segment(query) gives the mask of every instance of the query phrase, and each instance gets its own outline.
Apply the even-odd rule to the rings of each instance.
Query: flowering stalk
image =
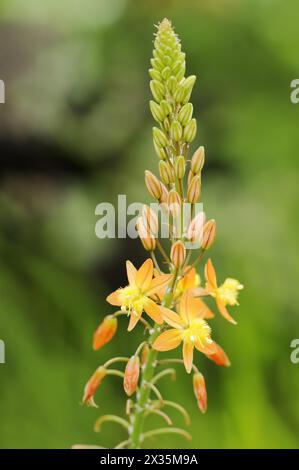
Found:
[[[127,439],[118,444],[115,448],[140,448],[146,438],[169,432],[190,438],[189,434],[183,429],[172,427],[172,419],[164,412],[164,407],[171,407],[182,414],[188,425],[189,421],[188,413],[180,404],[164,399],[158,389],[158,381],[174,375],[174,369],[159,369],[162,365],[182,363],[187,373],[193,372],[193,388],[200,412],[207,411],[207,394],[205,378],[194,364],[194,351],[198,351],[218,365],[228,367],[231,363],[226,353],[212,338],[212,332],[208,321],[214,318],[214,314],[205,301],[205,296],[213,299],[220,314],[231,323],[236,324],[226,307],[236,305],[238,292],[243,287],[236,279],[228,278],[222,284],[218,284],[214,267],[210,258],[204,268],[206,282],[204,286],[197,269],[206,253],[213,245],[216,235],[216,223],[213,219],[206,221],[204,212],[195,213],[196,203],[201,199],[201,176],[205,159],[204,147],[200,146],[189,160],[188,155],[191,143],[196,137],[197,123],[193,115],[193,105],[189,102],[196,79],[194,75],[185,77],[185,55],[181,50],[181,44],[169,20],[165,19],[157,26],[150,72],[150,87],[153,97],[150,103],[150,110],[157,126],[153,128],[153,138],[154,148],[159,160],[158,164],[160,179],[149,171],[145,171],[145,183],[151,197],[160,204],[162,211],[168,215],[169,246],[165,249],[158,240],[159,224],[157,214],[146,204],[136,224],[141,242],[148,256],[138,270],[129,260],[126,264],[128,284],[111,293],[106,299],[109,304],[118,307],[117,311],[105,317],[96,330],[93,339],[93,348],[98,350],[111,340],[117,332],[118,317],[128,316],[128,331],[132,331],[138,323],[144,325],[147,338],[130,356],[113,358],[97,368],[85,386],[83,400],[88,405],[95,406],[94,396],[103,379],[110,375],[119,376],[123,381],[124,392],[128,396],[126,408],[127,419],[113,415],[104,415],[97,420],[95,429],[99,432],[101,423],[112,421],[122,426],[128,433]],[[144,422],[152,413],[162,418],[170,426],[144,432]],[[163,353],[181,346],[183,359],[157,358],[159,352]],[[122,371],[109,368],[117,362],[127,363]],[[187,202],[191,207],[191,220],[185,215],[184,206]],[[196,251],[196,256],[190,264],[192,253]],[[191,244],[198,251],[189,249]],[[166,264],[169,272],[164,272]]]

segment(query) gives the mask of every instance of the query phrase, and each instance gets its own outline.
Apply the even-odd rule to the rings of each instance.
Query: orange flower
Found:
[[[161,307],[155,303],[152,297],[168,284],[172,276],[164,274],[153,278],[154,271],[152,259],[147,259],[142,265],[138,271],[129,260],[126,263],[127,273],[129,285],[124,288],[118,289],[109,295],[106,300],[112,305],[119,306],[130,315],[130,319],[128,329],[130,331],[135,327],[141,316],[144,310],[156,323],[161,324],[163,323],[163,318],[161,312]]]
[[[136,391],[138,383],[140,367],[140,361],[138,356],[132,356],[129,360],[127,364],[125,369],[124,380],[124,389],[126,393],[129,397]]]
[[[107,315],[104,319],[100,324],[96,330],[93,336],[93,350],[97,350],[107,343],[112,339],[116,332],[118,323],[116,318],[111,315]]]
[[[202,309],[202,301],[193,297],[190,291],[186,291],[181,298],[179,308],[179,313],[176,313],[165,307],[161,307],[162,312],[165,322],[169,324],[172,328],[160,334],[153,344],[153,348],[159,351],[166,351],[177,348],[183,341],[183,354],[184,364],[187,372],[190,373],[193,365],[193,353],[194,347],[199,351],[207,355],[212,355],[215,351],[214,344],[210,337],[211,330],[205,319],[205,309]]]
[[[103,379],[106,375],[107,373],[106,369],[102,366],[100,366],[94,373],[88,381],[86,385],[85,385],[83,398],[82,400],[84,404],[88,404],[88,405],[96,407],[97,406],[94,401],[94,396],[97,390]]]
[[[199,408],[202,413],[205,413],[207,409],[207,394],[204,376],[199,372],[196,372],[193,376],[193,387],[195,396],[197,400],[197,403]]]
[[[243,289],[243,285],[240,284],[239,281],[231,278],[227,278],[222,285],[218,287],[217,282],[216,273],[210,258],[205,265],[206,288],[206,292],[210,295],[215,298],[216,304],[219,311],[221,315],[231,323],[236,324],[236,321],[231,317],[226,308],[226,305],[238,305],[237,298],[239,290]]]

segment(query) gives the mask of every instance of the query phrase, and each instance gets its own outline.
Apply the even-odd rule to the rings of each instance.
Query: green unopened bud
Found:
[[[204,146],[200,146],[195,152],[192,157],[191,162],[191,169],[194,174],[198,174],[202,169],[204,164],[205,156]]]
[[[166,158],[166,153],[164,149],[165,148],[163,148],[159,146],[154,142],[154,148],[157,155],[160,159],[165,160]]]
[[[200,177],[199,175],[195,175],[188,186],[187,193],[187,198],[188,202],[193,204],[197,202],[200,196],[201,190],[201,182]]]
[[[163,125],[166,132],[169,132],[170,130],[170,122],[169,118],[165,118],[163,122]]]
[[[169,79],[168,79],[166,84],[168,89],[170,93],[174,93],[174,92],[176,88],[178,83],[176,77],[172,76],[170,76]]]
[[[179,60],[174,63],[172,70],[173,75],[175,76],[178,82],[184,77],[185,71],[185,62],[181,60]]]
[[[176,90],[174,94],[174,100],[178,103],[184,102],[183,101],[185,95],[185,91],[182,85],[179,85]]]
[[[151,59],[151,64],[153,68],[159,71],[162,71],[164,67],[164,65],[160,58],[156,57],[157,58]]]
[[[170,131],[171,133],[171,137],[175,140],[173,141],[179,142],[182,136],[183,131],[182,128],[182,127],[179,121],[176,120],[171,123],[171,127]]]
[[[150,102],[150,109],[154,119],[158,122],[162,122],[165,116],[164,117],[164,113],[161,107],[161,106],[154,101],[152,99]]]
[[[184,177],[185,173],[185,159],[182,155],[178,157],[175,163],[175,172],[176,176],[178,179],[182,179]]]
[[[160,102],[164,97],[165,89],[164,84],[157,80],[151,80],[150,83],[150,88],[153,96],[156,101]]]
[[[171,68],[168,66],[166,66],[162,71],[162,77],[165,81],[166,80],[170,77],[171,73]]]
[[[190,103],[186,103],[181,109],[179,113],[178,118],[182,125],[185,126],[189,123],[192,117],[193,111],[193,105]]]
[[[158,81],[162,81],[162,77],[161,73],[157,70],[153,68],[149,69],[149,74],[151,78]]]
[[[161,147],[166,147],[168,143],[168,141],[167,137],[163,131],[156,127],[154,127],[153,130],[153,139],[155,144]]]
[[[172,112],[172,108],[169,102],[165,100],[162,100],[160,103],[160,105],[162,109],[165,116],[167,116]]]
[[[159,163],[159,171],[161,179],[164,184],[168,185],[174,181],[174,174],[172,166],[167,162],[166,162],[163,160],[162,159]]]
[[[197,123],[195,118],[193,118],[186,126],[184,130],[184,140],[189,143],[193,141],[196,135],[197,127]]]
[[[192,91],[194,85],[196,80],[196,76],[194,75],[187,77],[184,81],[182,85],[184,89],[184,91],[183,102],[186,103],[189,101]]]

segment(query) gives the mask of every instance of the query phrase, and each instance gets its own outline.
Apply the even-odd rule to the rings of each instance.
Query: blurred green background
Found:
[[[240,307],[234,311],[239,326],[233,327],[218,316],[214,321],[215,336],[229,354],[233,367],[224,371],[197,354],[197,363],[206,377],[210,407],[204,416],[199,413],[192,391],[191,378],[179,369],[177,383],[161,382],[161,391],[186,406],[192,417],[193,442],[187,443],[172,434],[147,443],[153,447],[299,447],[299,366],[290,362],[290,341],[299,336],[298,307],[298,190],[299,106],[290,103],[290,81],[299,76],[298,34],[299,8],[297,0],[188,0],[83,0],[2,0],[0,7],[0,78],[6,82],[6,104],[0,106],[0,147],[1,169],[0,214],[0,291],[1,295],[0,334],[6,345],[6,364],[0,365],[0,444],[2,448],[27,447],[68,448],[75,442],[112,446],[125,438],[122,429],[113,424],[104,426],[101,435],[93,432],[93,422],[102,413],[124,413],[124,396],[119,378],[106,379],[97,395],[98,410],[80,406],[83,386],[95,368],[113,355],[132,354],[142,335],[126,334],[126,322],[121,322],[116,338],[96,354],[91,348],[91,336],[101,317],[114,309],[105,303],[105,295],[125,282],[124,260],[129,258],[138,265],[145,257],[139,242],[132,240],[98,240],[94,234],[96,205],[103,201],[116,202],[118,193],[126,194],[129,201],[150,201],[143,184],[144,168],[156,171],[157,161],[151,142],[152,121],[148,108],[149,93],[147,72],[152,49],[153,24],[166,16],[172,19],[187,54],[187,72],[199,76],[192,98],[199,124],[196,145],[205,144],[207,157],[203,179],[203,199],[206,213],[218,221],[218,238],[212,256],[220,278],[232,275],[245,284]],[[176,423],[183,426],[180,416],[173,413]],[[161,421],[151,421],[149,428]]]

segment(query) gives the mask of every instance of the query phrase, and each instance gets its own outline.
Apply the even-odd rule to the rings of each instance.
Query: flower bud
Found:
[[[184,129],[184,137],[185,141],[189,143],[193,141],[196,135],[197,127],[197,123],[195,118],[193,118],[186,126]]]
[[[153,68],[161,72],[161,70],[162,70],[164,66],[163,63],[159,57],[154,57],[156,58],[152,58],[151,61],[150,61]]]
[[[185,174],[185,160],[184,156],[180,155],[176,160],[175,165],[175,174],[178,179],[183,179],[183,178]]]
[[[155,144],[161,147],[166,147],[168,143],[168,141],[167,137],[163,131],[156,127],[154,127],[153,130],[153,139]]]
[[[214,242],[216,235],[216,223],[214,219],[210,219],[205,225],[203,231],[203,238],[201,247],[204,251],[210,248]]]
[[[186,103],[181,109],[179,113],[178,118],[182,125],[185,126],[189,123],[192,117],[193,111],[193,105],[190,103]]]
[[[145,343],[142,349],[141,354],[141,366],[145,366],[144,365],[146,362],[148,357],[149,351],[150,353],[150,348],[148,344],[149,343]]]
[[[185,246],[183,242],[179,240],[172,245],[171,250],[170,257],[173,264],[176,268],[180,268],[184,263],[186,258],[186,250]]]
[[[199,212],[191,221],[188,228],[187,235],[188,240],[192,243],[198,243],[200,246],[202,241],[203,235],[203,228],[205,220],[205,216],[204,212]]]
[[[167,66],[162,70],[161,74],[162,74],[163,81],[164,79],[165,81],[170,77],[171,73],[171,68],[168,66]]]
[[[155,199],[160,200],[162,192],[161,182],[160,182],[154,174],[147,170],[145,172],[145,183],[148,190],[151,196]]]
[[[142,214],[143,220],[147,229],[148,229],[150,234],[154,236],[157,234],[159,226],[158,223],[158,219],[157,215],[149,206],[144,204],[142,210]]]
[[[138,356],[132,356],[129,360],[127,364],[125,369],[124,382],[124,389],[127,395],[130,396],[136,391],[138,383],[140,366],[140,361]]]
[[[195,175],[191,170],[190,170],[188,174],[187,182],[187,186],[189,186],[191,182],[191,181]]]
[[[165,160],[166,158],[166,153],[164,149],[164,148],[161,147],[157,145],[156,144],[154,141],[154,148],[158,157],[161,159]]]
[[[162,192],[161,197],[160,199],[161,203],[167,204],[168,198],[168,191],[167,189],[163,183],[161,183]]]
[[[87,405],[92,406],[96,407],[97,406],[95,403],[93,398],[97,390],[103,379],[106,375],[107,371],[106,370],[103,366],[100,366],[94,373],[88,381],[85,386],[84,391],[83,398],[82,400],[84,404],[89,404]]]
[[[170,128],[171,136],[175,142],[179,142],[182,136],[183,130],[181,125],[179,121],[175,120],[174,120],[171,125],[171,130]]]
[[[93,338],[93,349],[96,350],[100,349],[100,348],[111,340],[114,336],[116,332],[118,323],[116,318],[111,315],[107,315],[103,320],[98,327],[94,333]]]
[[[194,75],[188,77],[184,80],[183,85],[182,84],[184,90],[183,101],[184,104],[188,102],[190,98],[192,91],[194,85],[196,80],[196,76]]]
[[[149,74],[151,78],[158,81],[162,81],[162,77],[161,73],[156,69],[152,68],[150,69],[149,70]]]
[[[162,82],[161,82],[157,80],[151,80],[150,83],[150,88],[153,96],[156,101],[159,102],[164,98],[165,88]]]
[[[185,91],[182,85],[178,85],[175,91],[173,96],[176,103],[181,103],[183,100],[184,99]]]
[[[159,171],[161,179],[164,184],[168,185],[174,181],[174,174],[172,166],[168,163],[170,162],[166,162],[163,160],[162,159],[159,163]]]
[[[146,226],[142,217],[137,218],[137,228],[138,234],[143,245],[146,251],[154,251],[156,247],[156,241],[155,237],[152,236],[148,227]]]
[[[177,60],[173,65],[172,70],[173,76],[174,74],[179,83],[184,76],[185,72],[185,62],[181,60]]]
[[[217,343],[213,342],[215,348],[215,352],[212,354],[206,356],[213,361],[215,363],[220,366],[227,367],[229,367],[231,363],[226,353],[225,352]]]
[[[201,190],[201,182],[200,177],[199,175],[195,175],[188,186],[187,193],[187,199],[189,203],[193,203],[193,204],[197,202],[200,196]]]
[[[169,102],[165,100],[162,100],[160,103],[161,109],[162,109],[165,116],[168,116],[172,111],[172,110],[171,106]]]
[[[191,170],[194,174],[198,174],[202,169],[204,164],[205,156],[204,146],[200,146],[195,152],[192,157],[191,162]]]
[[[181,207],[181,199],[179,195],[176,190],[171,190],[168,194],[168,200],[167,202],[169,209],[173,216],[178,216],[180,215]]]
[[[151,100],[150,101],[150,109],[154,119],[158,122],[162,122],[164,118],[164,114],[162,109],[155,101]]]
[[[201,373],[197,372],[193,375],[193,387],[195,396],[197,400],[197,403],[199,408],[202,413],[205,413],[207,409],[207,394],[204,376]]]
[[[166,86],[167,84],[167,89],[168,89],[170,93],[174,93],[175,90],[177,86],[177,79],[176,77],[172,75],[172,77],[171,75],[167,81]]]

